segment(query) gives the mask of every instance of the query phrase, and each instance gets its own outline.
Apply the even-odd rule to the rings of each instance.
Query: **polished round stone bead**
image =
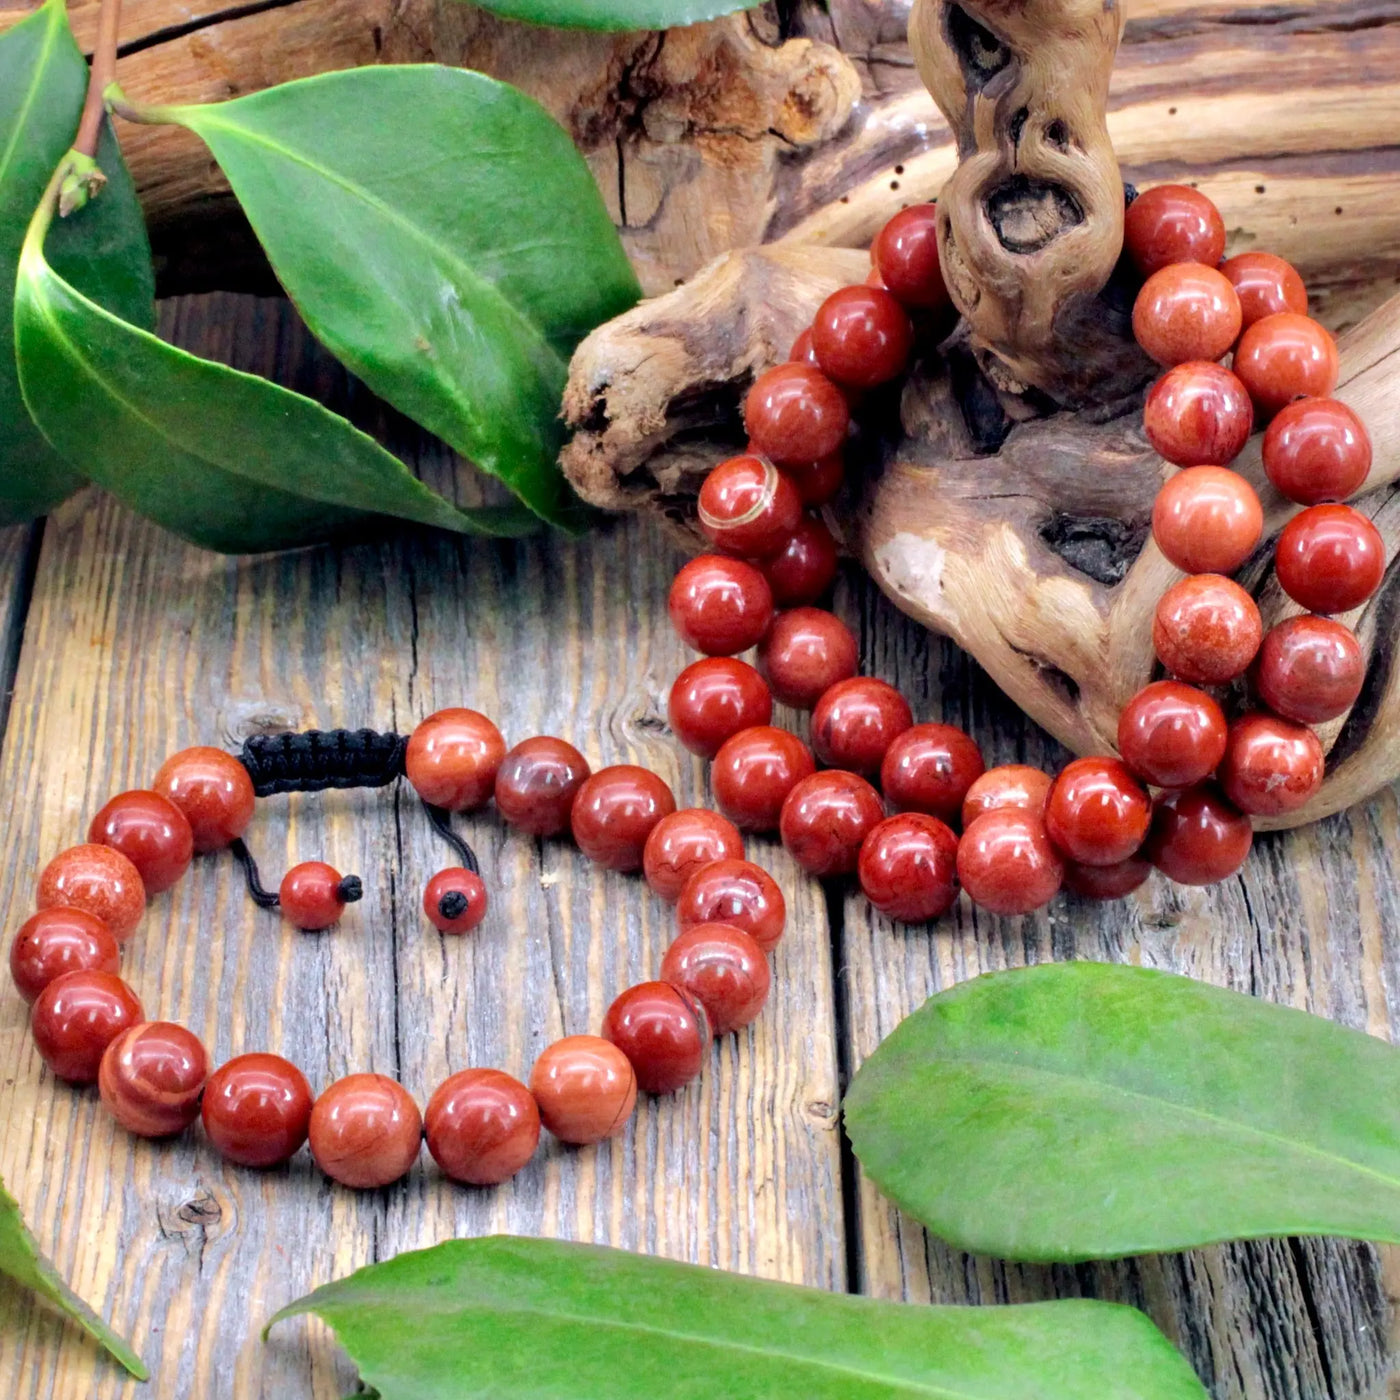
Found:
[[[536,1061],[529,1081],[544,1127],[563,1142],[579,1145],[595,1144],[622,1131],[635,1106],[637,1086],[635,1071],[624,1053],[607,1039],[589,1035],[567,1036],[547,1046]]]
[[[677,633],[687,645],[710,656],[730,656],[756,645],[766,632],[773,614],[773,600],[770,585],[762,572],[750,563],[718,555],[701,555],[682,566],[671,586],[668,601],[669,615]]]
[[[1107,866],[1082,865],[1071,861],[1065,863],[1063,888],[1083,898],[1098,900],[1111,900],[1124,897],[1140,887],[1150,875],[1153,867],[1143,856],[1135,855],[1113,865]]]
[[[77,1084],[96,1083],[102,1058],[108,1046],[128,1028],[144,1020],[142,1005],[130,987],[114,973],[93,969],[68,972],[48,984],[33,1004],[30,1026],[39,1054],[57,1077]]]
[[[449,708],[437,712],[424,719],[412,732],[405,753],[405,771],[410,783],[425,802],[456,812],[473,810],[485,805],[493,795],[498,771],[507,751],[499,728],[487,716],[467,708]]]
[[[184,813],[167,798],[153,791],[136,790],[123,793],[110,800],[93,819],[87,836],[90,843],[108,846],[124,855],[135,866],[147,896],[165,891],[178,882],[188,868],[194,849],[193,831]]]
[[[859,852],[857,872],[861,889],[874,907],[888,918],[905,923],[924,923],[943,916],[956,900],[958,839],[942,821],[920,812],[898,813],[879,822],[867,834]]]
[[[434,874],[425,887],[422,903],[424,915],[440,933],[458,935],[470,933],[484,921],[489,907],[488,890],[480,874],[465,867],[449,867]]]
[[[913,725],[913,717],[909,704],[894,687],[877,678],[856,676],[836,683],[822,694],[813,712],[811,734],[814,749],[823,763],[867,775],[878,775],[887,751],[895,739]]]
[[[665,953],[660,969],[660,979],[680,988],[704,1008],[713,1035],[718,1036],[750,1024],[760,1014],[770,992],[771,973],[766,955],[750,934],[732,924],[700,922],[682,931]]]
[[[279,899],[282,915],[296,928],[306,931],[318,931],[329,927],[338,921],[347,905],[360,897],[360,883],[357,878],[346,879],[329,864],[317,860],[297,864],[287,871],[280,884]]]
[[[1166,184],[1142,191],[1127,208],[1124,219],[1124,248],[1142,276],[1149,277],[1163,268],[1175,263],[1199,263],[1214,268],[1223,258],[1226,236],[1223,219],[1213,202],[1198,190],[1181,184]]]
[[[1309,614],[1287,619],[1266,632],[1254,665],[1253,680],[1258,697],[1275,713],[1301,724],[1320,724],[1343,715],[1356,702],[1365,680],[1365,662],[1359,641],[1351,629],[1333,619]]]
[[[497,772],[494,791],[497,810],[507,823],[526,834],[543,837],[556,836],[568,830],[574,797],[592,771],[586,759],[574,746],[561,739],[549,736],[536,736],[522,741],[506,754]]]
[[[1114,866],[1134,854],[1145,839],[1151,819],[1151,800],[1123,762],[1113,757],[1093,756],[1072,760],[1059,774],[1051,789],[1044,811],[1045,830],[1062,856],[1084,865]]]
[[[668,721],[675,736],[685,748],[705,758],[713,758],[728,739],[745,729],[768,724],[772,716],[773,698],[766,680],[751,665],[729,658],[710,658],[695,662],[682,671],[673,684],[668,699]]]
[[[673,1093],[698,1076],[710,1047],[711,1035],[707,1017],[701,1005],[681,989],[666,981],[649,981],[629,987],[614,1000],[604,1017],[603,1037],[621,1049],[633,1067],[640,1091],[656,1095]]]
[[[1004,806],[984,813],[966,827],[957,850],[957,876],[973,904],[994,913],[1009,916],[1024,915],[1045,905],[1061,888],[1065,863],[1048,837],[1044,818],[1036,811]]]
[[[1119,751],[1128,768],[1142,781],[1163,788],[1184,788],[1204,780],[1215,771],[1224,753],[1228,726],[1222,708],[1207,692],[1177,681],[1161,680],[1143,687],[1125,706],[1118,721],[1117,740]]]
[[[1144,430],[1154,449],[1170,462],[1183,467],[1229,465],[1241,452],[1253,430],[1253,403],[1242,382],[1229,369],[1210,361],[1190,361],[1169,369],[1151,388],[1144,406]]]
[[[831,612],[811,607],[797,607],[777,614],[759,648],[759,663],[778,701],[802,709],[811,709],[833,685],[855,676],[858,661],[856,640],[843,622]]]
[[[1233,285],[1240,300],[1244,326],[1248,327],[1267,316],[1284,312],[1306,315],[1308,308],[1308,296],[1304,282],[1296,270],[1283,259],[1267,252],[1244,252],[1228,259],[1220,265],[1220,270]]]
[[[535,1101],[527,1087],[512,1076],[496,1069],[483,1068],[458,1071],[440,1084],[431,1097],[424,1116],[424,1132],[429,1152],[447,1177],[472,1186],[500,1185],[520,1171],[535,1153],[541,1131],[541,1117]]]
[[[1275,548],[1275,571],[1280,586],[1295,601],[1312,612],[1324,614],[1344,613],[1360,606],[1374,594],[1385,574],[1385,546],[1379,531],[1365,515],[1345,504],[1322,504],[1305,509],[1288,522],[1281,533]]]
[[[893,740],[881,764],[880,785],[886,799],[899,811],[917,811],[948,821],[956,820],[968,791],[986,769],[979,747],[966,733],[950,725],[937,722],[913,725]]]
[[[10,948],[10,969],[13,981],[26,1003],[33,1003],[48,985],[64,974],[76,971],[100,971],[116,975],[119,970],[119,944],[102,920],[83,910],[58,906],[35,913],[21,928]]]
[[[1274,486],[1289,499],[1304,505],[1344,500],[1360,490],[1372,465],[1372,444],[1363,423],[1349,407],[1335,399],[1303,398],[1283,407],[1271,422],[1262,441],[1263,466]]]
[[[849,422],[849,409],[846,397],[832,380],[812,365],[792,361],[777,366],[760,375],[747,395],[744,408],[745,427],[756,448],[778,464],[802,466],[827,456],[844,446]]]
[[[1153,536],[1166,559],[1186,573],[1231,574],[1250,557],[1262,536],[1263,512],[1257,493],[1244,477],[1224,467],[1198,466],[1178,471],[1163,484],[1155,499],[1152,518]]]
[[[838,384],[858,389],[870,389],[894,379],[905,370],[913,344],[913,328],[907,312],[898,300],[882,286],[847,286],[831,294],[819,309],[813,322],[813,346],[821,369]]]
[[[1053,780],[1048,774],[1030,765],[1012,764],[997,766],[987,770],[971,784],[962,802],[961,819],[964,830],[979,816],[991,811],[1006,809],[1026,810],[1039,815],[1043,813]]]
[[[98,1083],[101,1100],[120,1126],[138,1136],[165,1137],[181,1132],[200,1115],[200,1097],[209,1073],[208,1055],[199,1039],[183,1026],[169,1022],[142,1022],[127,1029],[108,1045],[100,1062]]]
[[[1249,391],[1260,417],[1270,418],[1290,402],[1301,397],[1326,397],[1332,394],[1339,376],[1339,360],[1336,344],[1329,332],[1312,319],[1288,311],[1264,317],[1245,330],[1234,357],[1233,369]]]
[[[950,307],[951,299],[942,275],[938,245],[936,204],[917,204],[899,211],[883,226],[872,246],[872,261],[885,287],[903,306],[924,311],[938,311]]]
[[[265,1168],[281,1165],[293,1156],[307,1139],[314,1097],[303,1073],[284,1057],[266,1053],[249,1053],[232,1058],[209,1075],[200,1106],[205,1135],[225,1159],[242,1167]]]
[[[194,850],[201,853],[224,849],[245,831],[254,813],[255,795],[252,779],[240,761],[225,751],[210,747],[193,747],[172,755],[159,769],[152,783],[152,790],[167,799],[183,813],[191,828]]]
[[[769,832],[777,829],[782,805],[793,788],[816,769],[809,747],[789,731],[772,726],[761,726],[742,731],[727,740],[715,757],[710,777],[715,800],[720,810],[744,832]]]
[[[767,458],[747,453],[721,462],[707,475],[698,495],[697,512],[700,528],[714,546],[726,554],[757,558],[773,554],[798,525],[802,514],[802,501],[795,485]]]
[[[1179,581],[1160,598],[1154,617],[1153,637],[1156,653],[1166,670],[1182,681],[1197,685],[1222,685],[1243,674],[1253,660],[1262,639],[1262,624],[1257,606],[1248,593],[1230,579],[1214,574],[1199,574]]]
[[[803,517],[774,554],[763,561],[762,569],[769,583],[775,606],[787,608],[814,603],[830,589],[838,570],[838,554],[835,540],[824,522],[816,517],[809,515]]]
[[[81,909],[102,921],[119,942],[124,942],[137,927],[145,910],[145,891],[136,867],[121,853],[110,847],[94,844],[86,844],[69,848],[53,858],[40,874],[36,901],[39,909],[61,907]]]
[[[1251,822],[1213,783],[1204,783],[1185,789],[1160,795],[1155,802],[1152,826],[1143,853],[1157,869],[1175,882],[1188,885],[1208,885],[1225,879],[1240,869],[1248,855],[1253,837]]]
[[[688,881],[677,902],[677,924],[681,931],[703,924],[722,923],[739,928],[750,935],[765,953],[770,952],[782,937],[786,912],[784,897],[772,876],[754,863],[743,860],[723,860],[702,868]]]
[[[331,1084],[316,1100],[309,1119],[309,1141],[312,1155],[322,1171],[340,1184],[359,1190],[385,1187],[406,1175],[419,1156],[422,1138],[422,1121],[419,1109],[407,1091],[393,1079],[376,1073],[350,1074]]]
[[[843,453],[838,450],[814,462],[800,465],[787,464],[782,468],[796,488],[805,507],[818,507],[830,503],[840,491],[845,482],[845,466]]]
[[[1139,344],[1154,361],[1169,367],[1192,361],[1215,361],[1228,352],[1241,332],[1240,302],[1228,280],[1214,268],[1195,263],[1174,263],[1153,274],[1141,288],[1133,309],[1133,330]]]
[[[574,840],[585,855],[606,868],[623,872],[641,870],[646,841],[659,821],[677,808],[670,787],[655,773],[635,765],[615,765],[590,776],[579,789],[572,808],[571,821]]]
[[[841,770],[827,770],[813,774],[796,785],[788,795],[780,812],[779,831],[783,844],[799,866],[813,876],[821,878],[852,873],[856,868],[861,845],[869,831],[885,817],[884,804],[878,791],[863,777]]]
[[[1324,778],[1325,757],[1320,740],[1311,728],[1269,713],[1256,712],[1243,715],[1230,725],[1226,752],[1219,771],[1219,781],[1226,795],[1242,812],[1254,816],[1277,816],[1298,810],[1316,795]]]
[[[663,900],[674,904],[691,876],[705,866],[719,860],[744,858],[743,837],[735,825],[719,813],[700,808],[680,809],[661,819],[649,834],[643,853],[643,870],[648,887]]]

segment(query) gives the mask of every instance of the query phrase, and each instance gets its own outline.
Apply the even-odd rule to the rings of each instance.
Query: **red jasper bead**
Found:
[[[782,805],[793,788],[816,769],[809,747],[790,732],[771,726],[761,726],[742,731],[726,741],[716,755],[711,774],[711,784],[719,809],[743,831],[766,832],[777,829]]]
[[[637,1086],[635,1071],[624,1053],[608,1040],[589,1035],[568,1036],[548,1046],[535,1062],[529,1084],[544,1126],[563,1142],[579,1145],[595,1144],[622,1131],[635,1106]]]
[[[541,1118],[535,1101],[526,1086],[512,1076],[492,1068],[467,1069],[449,1076],[433,1093],[423,1119],[428,1150],[446,1175],[453,1179],[474,1186],[497,1186],[515,1175],[533,1157],[541,1132]]]
[[[1356,702],[1365,679],[1365,665],[1359,641],[1352,630],[1332,619],[1311,614],[1285,620],[1265,633],[1256,662],[1253,679],[1260,699],[1276,713],[1301,724],[1320,724],[1344,714]]]
[[[221,1156],[238,1165],[256,1168],[276,1167],[291,1158],[307,1139],[313,1103],[312,1093],[303,1073],[289,1061],[274,1054],[252,1053],[232,1058],[214,1071],[206,1083],[200,1107],[204,1131]]]
[[[1188,186],[1169,184],[1146,189],[1127,208],[1124,220],[1124,247],[1142,275],[1148,277],[1173,263],[1199,263],[1214,268],[1223,257],[1226,238],[1224,222],[1217,208],[1207,196]]]
[[[1298,397],[1328,397],[1336,386],[1339,373],[1339,359],[1335,342],[1326,329],[1306,316],[1285,312],[1264,317],[1249,327],[1242,336],[1233,361],[1233,370],[1246,386],[1260,414],[1268,418]]]
[[[1325,759],[1321,743],[1312,729],[1271,714],[1259,712],[1243,715],[1230,726],[1228,743],[1218,777],[1226,795],[1244,814],[1274,816],[1297,810],[1315,795],[1323,781]]]
[[[746,429],[758,449],[779,465],[812,463],[838,450],[845,442],[849,420],[848,402],[839,388],[818,369],[805,363],[790,362],[776,366],[759,376],[745,400],[744,415]]]
[[[685,564],[674,579],[668,599],[669,617],[684,643],[712,657],[734,655],[759,643],[774,613],[771,588],[763,573],[752,564],[718,555],[702,555]]]
[[[842,453],[838,450],[812,463],[799,466],[784,465],[783,470],[793,483],[804,506],[811,507],[826,505],[838,494],[845,480],[845,465]]]
[[[1361,605],[1376,591],[1385,573],[1385,549],[1381,535],[1369,519],[1351,507],[1343,504],[1320,504],[1300,512],[1283,529],[1276,545],[1275,566],[1279,584],[1290,597],[1310,611],[1326,614],[1347,612]]]
[[[279,899],[282,914],[294,927],[307,931],[318,931],[331,926],[340,918],[347,904],[361,898],[361,885],[358,877],[343,878],[337,870],[324,862],[312,861],[298,864],[287,872],[280,884]]]
[[[1216,269],[1196,263],[1174,263],[1151,275],[1140,291],[1133,310],[1133,330],[1139,344],[1156,362],[1170,367],[1190,361],[1215,361],[1228,352],[1240,333],[1242,321],[1238,297],[1228,280]]]
[[[928,922],[941,916],[953,905],[957,892],[958,839],[944,823],[926,814],[910,812],[886,818],[870,829],[860,849],[857,875],[863,892],[877,910],[895,921],[910,923]]]
[[[380,1188],[398,1180],[411,1169],[419,1154],[422,1137],[422,1117],[414,1100],[397,1081],[377,1073],[350,1074],[331,1084],[313,1104],[308,1133],[312,1156],[323,1172],[344,1186],[361,1189]]]
[[[574,797],[592,770],[583,756],[571,743],[549,736],[538,736],[524,740],[506,754],[497,772],[494,792],[497,809],[509,824],[528,834],[544,837],[558,835],[568,830]]]
[[[638,984],[622,992],[609,1007],[603,1022],[603,1036],[623,1051],[632,1065],[641,1091],[656,1095],[673,1093],[698,1076],[711,1042],[710,1028],[702,1007],[679,988],[663,980]]]
[[[130,1027],[144,1020],[142,1005],[130,987],[116,974],[98,970],[78,970],[62,975],[47,985],[34,1003],[31,1015],[31,1030],[39,1053],[56,1077],[75,1083],[84,1084],[96,1082],[102,1057],[110,1043]]]
[[[853,635],[841,620],[828,611],[809,607],[799,607],[778,614],[760,646],[759,661],[778,701],[802,709],[811,709],[832,685],[855,676],[857,666],[857,647]]]
[[[459,935],[471,932],[483,922],[490,905],[487,887],[479,874],[464,867],[450,867],[436,873],[425,886],[422,904],[425,916],[440,933]]]
[[[58,906],[81,909],[102,921],[119,942],[125,941],[135,929],[145,910],[145,892],[137,868],[120,852],[104,845],[86,844],[69,848],[53,858],[40,875],[36,902],[40,910]]]
[[[813,746],[823,763],[865,774],[877,774],[891,743],[914,724],[909,702],[893,687],[878,678],[856,676],[836,683],[823,693],[813,712],[812,727]]]
[[[1185,788],[1203,780],[1215,771],[1225,750],[1227,726],[1221,706],[1206,692],[1174,680],[1161,680],[1145,686],[1125,706],[1119,718],[1117,737],[1119,751],[1130,770],[1146,783],[1167,788]]]
[[[882,797],[869,782],[856,774],[836,769],[815,773],[796,785],[785,800],[780,814],[779,831],[784,846],[804,870],[819,878],[855,872],[862,842],[869,831],[885,817]]]
[[[1306,315],[1308,308],[1308,295],[1302,278],[1293,266],[1280,257],[1264,252],[1246,252],[1227,259],[1219,269],[1231,281],[1240,299],[1244,323],[1247,327],[1269,315],[1285,312]]]
[[[1262,639],[1262,624],[1257,606],[1247,592],[1228,578],[1213,574],[1199,574],[1178,582],[1160,598],[1154,617],[1153,638],[1157,656],[1168,671],[1181,680],[1198,685],[1221,685],[1243,674],[1253,660]]]
[[[659,820],[675,810],[675,799],[668,785],[657,774],[635,765],[618,765],[602,769],[584,782],[574,801],[571,819],[573,838],[585,855],[606,868],[623,872],[641,869],[646,841]]]
[[[1108,866],[1117,864],[1134,854],[1144,841],[1151,819],[1151,800],[1120,759],[1094,756],[1071,761],[1053,783],[1044,811],[1045,830],[1056,847],[1066,857],[1082,865]]]
[[[921,204],[901,210],[883,226],[872,247],[873,262],[883,283],[903,305],[924,310],[937,310],[947,307],[951,300],[942,275],[937,239],[936,204]]]
[[[185,1027],[169,1022],[142,1022],[124,1031],[107,1048],[100,1062],[98,1084],[102,1101],[117,1122],[130,1133],[147,1137],[166,1137],[182,1131],[200,1115],[200,1099],[209,1071],[208,1055],[199,1039]]]
[[[662,960],[660,979],[682,989],[704,1008],[713,1035],[718,1036],[748,1025],[759,1015],[770,991],[771,973],[766,956],[755,940],[741,928],[723,923],[700,923],[687,928],[673,942]]]
[[[963,800],[961,818],[964,829],[979,816],[991,811],[1006,809],[1020,809],[1042,815],[1052,784],[1051,776],[1029,765],[1012,764],[993,767],[973,782]]]
[[[820,367],[839,384],[859,389],[870,389],[897,377],[905,369],[913,344],[913,329],[906,310],[889,291],[879,286],[864,285],[841,288],[826,299],[813,321],[813,345]]]
[[[1344,404],[1334,399],[1303,398],[1283,407],[1270,424],[1264,436],[1262,448],[1264,470],[1281,493],[1304,506],[1345,499],[1362,487],[1373,461],[1370,437],[1357,415]]]
[[[683,931],[701,924],[722,923],[736,927],[749,934],[764,953],[771,952],[782,936],[786,912],[785,901],[777,884],[767,872],[751,862],[742,860],[724,860],[702,868],[688,881],[677,903],[678,928]]]
[[[986,769],[979,747],[966,733],[952,726],[940,723],[923,723],[908,729],[894,739],[883,758],[879,780],[885,798],[900,811],[918,811],[948,821],[956,819],[969,789]]]
[[[1121,898],[1139,888],[1147,879],[1153,868],[1150,862],[1141,856],[1134,855],[1121,862],[1108,866],[1081,865],[1074,862],[1066,862],[1062,887],[1083,898],[1109,900]]]
[[[746,454],[721,462],[707,476],[699,492],[697,507],[700,528],[713,545],[728,554],[760,558],[776,551],[801,520],[802,502],[795,485],[767,458]]]
[[[92,821],[88,834],[89,843],[109,846],[128,858],[137,869],[147,896],[163,892],[178,882],[190,864],[193,852],[193,833],[185,814],[166,798],[155,792],[137,790],[121,794],[109,801]]]
[[[1213,783],[1205,783],[1157,797],[1152,824],[1143,854],[1170,879],[1185,885],[1208,885],[1229,877],[1242,866],[1252,845],[1253,833],[1249,818],[1241,813]]]
[[[1186,573],[1230,574],[1247,560],[1259,542],[1263,525],[1263,510],[1256,492],[1244,477],[1224,467],[1200,466],[1177,471],[1160,489],[1154,503],[1152,521],[1154,538],[1167,560]]]
[[[826,525],[817,517],[807,516],[800,521],[775,554],[763,562],[763,571],[769,583],[775,604],[784,607],[813,603],[828,591],[836,576],[838,565],[838,554],[835,540]]]
[[[106,925],[94,916],[80,909],[53,907],[33,915],[20,929],[10,949],[10,969],[15,985],[26,1002],[32,1004],[49,984],[68,972],[93,970],[116,974],[119,969],[119,945]]]
[[[812,330],[809,326],[802,330],[794,340],[790,349],[788,357],[788,361],[804,363],[818,368],[818,361],[815,353]]]
[[[1154,449],[1170,462],[1184,467],[1229,465],[1242,450],[1253,429],[1253,405],[1245,386],[1231,371],[1211,361],[1190,361],[1171,368],[1152,386],[1144,406],[1144,430]]]
[[[251,778],[241,762],[232,755],[213,747],[192,747],[168,758],[155,775],[152,788],[182,812],[191,827],[194,850],[201,853],[224,849],[246,830],[254,812],[255,794]]]
[[[705,866],[722,859],[742,859],[744,852],[742,836],[733,823],[718,813],[700,808],[681,809],[661,819],[649,834],[643,853],[643,871],[648,886],[663,900],[674,904],[691,876]]]
[[[980,907],[1004,916],[1025,915],[1049,902],[1062,886],[1065,865],[1049,838],[1043,818],[1037,812],[1005,806],[982,814],[966,827],[957,851],[957,876],[970,899]]]
[[[728,658],[711,658],[693,663],[680,673],[669,692],[668,721],[676,737],[689,751],[712,759],[727,740],[744,729],[767,724],[772,717],[772,695],[765,680],[751,665]]]
[[[405,775],[424,802],[456,812],[473,810],[487,804],[494,792],[497,775],[507,749],[498,727],[483,714],[467,708],[447,708],[428,716],[412,731],[405,753]]]

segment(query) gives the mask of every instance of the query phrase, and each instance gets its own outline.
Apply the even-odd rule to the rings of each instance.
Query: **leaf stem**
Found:
[[[101,0],[98,35],[93,54],[85,103],[73,149],[90,158],[95,158],[103,118],[105,114],[105,89],[113,82],[115,75],[121,7],[121,0]]]

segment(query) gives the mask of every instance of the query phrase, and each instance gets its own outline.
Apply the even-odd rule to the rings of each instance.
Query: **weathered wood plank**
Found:
[[[350,1378],[325,1337],[291,1324],[264,1347],[257,1330],[277,1306],[360,1264],[445,1238],[503,1231],[599,1240],[764,1275],[838,1288],[845,1286],[830,945],[823,898],[776,850],[761,853],[790,897],[791,932],[775,956],[774,997],[755,1029],[721,1044],[698,1084],[671,1101],[644,1101],[627,1136],[598,1150],[547,1148],[510,1186],[479,1192],[447,1184],[426,1159],[402,1186],[360,1196],[329,1185],[303,1155],[288,1169],[263,1175],[225,1167],[195,1131],[171,1145],[139,1142],[114,1127],[94,1095],[57,1084],[39,1065],[14,991],[0,992],[0,1170],[65,1276],[137,1343],[155,1373],[151,1396],[205,1400],[342,1396]],[[39,864],[74,839],[108,793],[147,781],[164,755],[190,742],[233,744],[255,729],[368,724],[404,728],[439,705],[471,703],[498,717],[509,738],[554,731],[574,739],[594,763],[630,760],[654,766],[686,801],[705,800],[701,770],[665,734],[664,694],[685,657],[659,605],[676,558],[650,526],[628,521],[576,545],[554,540],[492,545],[409,531],[360,547],[237,561],[193,551],[106,501],[64,508],[45,534],[0,780],[13,812],[0,837],[3,926],[12,929],[28,910]],[[292,1055],[317,1087],[350,1070],[398,1075],[421,1102],[449,1069],[489,1063],[523,1075],[543,1044],[563,1033],[596,1029],[614,993],[655,971],[671,934],[671,914],[634,878],[596,873],[570,848],[508,836],[490,815],[465,822],[487,872],[494,909],[473,937],[447,940],[428,929],[418,906],[424,881],[451,860],[408,793],[379,792],[267,801],[249,835],[269,877],[316,855],[364,876],[367,897],[335,931],[299,936],[248,903],[230,859],[203,860],[171,896],[158,898],[123,959],[149,1014],[185,1020],[218,1058],[266,1046]],[[349,402],[344,381],[277,304],[216,299],[165,312],[175,339]],[[0,1294],[0,1395],[87,1400],[127,1392],[117,1372],[53,1319]],[[378,427],[411,454],[417,437],[393,420]],[[425,449],[418,465],[440,483],[449,464]]]
[[[37,523],[0,528],[0,735],[3,735],[23,631],[38,544],[43,526]]]
[[[846,1061],[854,1068],[926,996],[982,972],[1050,960],[1091,959],[1156,966],[1306,1009],[1392,1040],[1400,1038],[1400,948],[1386,935],[1400,915],[1400,804],[1389,790],[1356,810],[1297,832],[1262,837],[1241,876],[1214,890],[1188,890],[1155,878],[1129,901],[1101,904],[1062,897],[1039,915],[1014,920],[985,915],[961,901],[949,918],[930,928],[900,928],[877,916],[858,894],[845,900],[838,938]],[[1026,1267],[966,1256],[929,1237],[858,1176],[858,1286],[879,1296],[939,1302],[999,1302],[1088,1294],[1143,1306],[1182,1348],[1220,1400],[1363,1400],[1396,1373],[1391,1311],[1395,1287],[1393,1251],[1337,1241],[1265,1242],[1073,1268]],[[920,718],[941,718],[970,728],[990,763],[1023,761],[1051,768],[1066,756],[996,692],[965,655],[902,618],[867,580],[845,592],[837,609],[860,624],[863,667],[902,687]]]

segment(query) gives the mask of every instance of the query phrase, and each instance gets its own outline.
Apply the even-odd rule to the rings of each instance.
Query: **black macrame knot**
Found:
[[[470,905],[468,897],[461,890],[451,890],[442,896],[438,905],[440,914],[447,919],[454,920],[466,913]]]
[[[330,789],[373,788],[387,786],[403,774],[407,736],[364,729],[352,730],[341,729],[252,736],[245,741],[239,758],[251,777],[257,797],[290,792],[314,792]]]

